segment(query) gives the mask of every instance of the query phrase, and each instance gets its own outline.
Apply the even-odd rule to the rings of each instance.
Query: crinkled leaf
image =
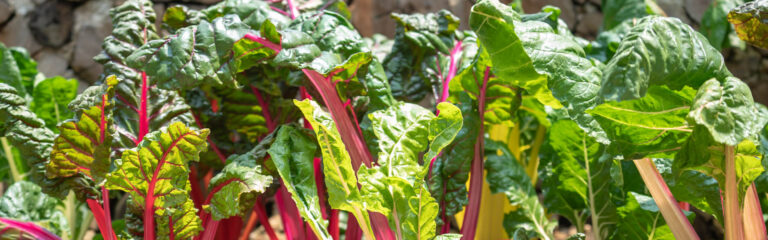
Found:
[[[362,40],[367,44],[369,49],[371,49],[372,55],[380,61],[384,60],[386,56],[390,54],[394,43],[394,39],[390,39],[383,35],[378,33],[376,33],[369,38],[367,37]]]
[[[388,78],[392,87],[392,93],[396,98],[411,102],[417,102],[426,96],[432,90],[435,94],[438,89],[431,89],[432,85],[439,86],[443,72],[447,73],[449,61],[448,55],[455,40],[454,36],[459,24],[459,19],[447,10],[443,10],[436,13],[420,14],[410,14],[410,15],[394,13],[390,16],[397,22],[394,40],[391,51],[383,61]]]
[[[479,102],[479,99],[484,78],[488,78],[485,94],[486,100],[486,109],[484,115],[485,124],[500,124],[504,123],[510,125],[516,107],[519,103],[517,88],[509,79],[496,76],[489,71],[492,64],[488,55],[487,51],[483,50],[476,57],[472,64],[459,73],[449,84],[450,95],[457,96],[460,92],[464,92],[470,96],[475,102]]]
[[[149,122],[149,131],[153,131],[177,121],[188,123],[194,122],[193,117],[189,112],[190,108],[179,95],[176,91],[165,90],[154,87],[150,87],[154,81],[151,76],[144,83],[140,70],[128,67],[126,59],[133,52],[149,41],[159,39],[155,26],[155,13],[152,6],[152,2],[147,0],[130,0],[110,10],[110,14],[112,21],[112,34],[106,37],[102,45],[103,51],[93,60],[104,65],[103,77],[114,75],[120,80],[116,88],[116,101],[114,113],[115,124],[118,135],[117,140],[123,148],[132,148],[138,144],[139,128],[139,113],[142,103],[146,103]],[[142,86],[147,86],[147,96],[142,96]]]
[[[15,88],[0,82],[0,120],[3,124],[0,128],[0,135],[5,136],[12,145],[18,149],[22,159],[26,160],[27,164],[31,168],[29,178],[34,183],[42,187],[43,192],[57,198],[63,198],[68,194],[70,189],[80,192],[84,192],[92,196],[97,196],[100,194],[95,189],[89,188],[79,188],[79,186],[89,186],[90,183],[84,182],[83,178],[74,177],[50,179],[45,176],[46,167],[53,144],[55,135],[51,130],[45,127],[45,123],[27,108],[27,102],[23,97],[19,95]]]
[[[704,13],[704,14],[701,18],[701,24],[699,31],[706,36],[710,43],[718,50],[733,45],[729,40],[729,36],[734,30],[732,25],[728,21],[727,16],[730,10],[743,3],[743,0],[715,0],[710,5]]]
[[[257,198],[269,187],[272,182],[272,177],[263,173],[260,163],[249,158],[237,157],[230,157],[227,165],[215,176],[211,179],[209,189],[212,189],[210,194],[213,194],[211,200],[210,205],[203,206],[206,211],[210,212],[214,220],[220,220],[236,216],[244,216],[252,210]]]
[[[556,189],[573,206],[585,206],[592,220],[592,228],[596,238],[603,239],[608,239],[613,233],[619,220],[616,212],[616,208],[610,196],[613,187],[610,172],[612,160],[609,155],[604,154],[604,146],[600,144],[590,137],[573,122],[566,119],[554,123],[549,130],[549,143],[559,158],[559,162],[553,163],[556,178],[560,183]]]
[[[606,100],[620,101],[640,98],[644,96],[651,85],[665,85],[673,90],[678,90],[686,86],[697,88],[706,81],[712,78],[722,79],[731,75],[724,63],[722,55],[713,47],[709,44],[705,37],[677,19],[653,16],[649,16],[641,19],[624,38],[616,51],[616,55],[606,64],[602,78],[601,95]]]
[[[195,208],[194,203],[191,198],[187,198],[181,205],[174,208],[167,209],[162,216],[157,218],[158,229],[157,233],[158,239],[163,239],[171,234],[170,229],[173,229],[173,237],[181,239],[188,239],[196,236],[201,229],[201,223],[198,217],[198,210]]]
[[[543,239],[551,238],[557,222],[549,219],[546,215],[545,210],[539,201],[534,187],[525,171],[525,168],[520,165],[504,143],[499,142],[486,139],[485,151],[487,176],[486,177],[490,189],[492,193],[505,193],[511,204],[519,206],[517,209],[505,214],[503,225],[508,234],[512,235],[516,229],[522,229],[534,236],[537,236]]]
[[[444,234],[436,236],[434,240],[457,240],[461,239],[462,235],[461,234],[449,233],[448,234]]]
[[[162,235],[163,228],[169,228],[162,223],[171,224],[163,219],[183,214],[184,218],[175,220],[186,222],[185,227],[173,228],[175,236],[191,236],[202,230],[200,219],[195,215],[186,213],[192,211],[188,205],[190,189],[188,175],[188,163],[199,159],[198,153],[207,147],[206,138],[210,130],[191,130],[182,123],[176,122],[167,127],[149,134],[145,138],[136,148],[123,151],[122,158],[115,161],[115,169],[107,175],[106,188],[113,190],[120,190],[126,192],[131,196],[135,208],[144,209],[151,200],[154,204],[148,207],[156,208],[154,213],[158,223],[158,237],[164,237],[168,234]]]
[[[323,111],[317,103],[311,100],[298,101],[294,100],[295,103],[303,113],[306,120],[309,121],[317,137],[317,141],[320,147],[323,158],[323,171],[328,194],[328,201],[331,207],[335,209],[340,209],[352,213],[358,221],[364,221],[366,224],[360,227],[370,228],[368,212],[364,210],[369,208],[365,201],[375,202],[378,200],[368,200],[364,199],[357,187],[358,182],[354,171],[352,167],[352,162],[334,122],[329,113]]]
[[[320,204],[326,204],[320,201],[314,175],[314,169],[313,160],[317,150],[316,142],[306,132],[289,125],[281,127],[278,131],[277,138],[268,151],[282,179],[283,184],[290,193],[302,217],[309,223],[311,228],[319,239],[333,239],[327,229],[328,222],[323,217]]]
[[[608,150],[615,154],[622,154],[628,160],[638,159],[645,156],[653,157],[660,155],[669,155],[685,141],[692,131],[686,120],[686,116],[693,103],[695,90],[687,86],[679,91],[671,90],[665,86],[651,86],[644,97],[637,99],[619,102],[609,101],[587,111],[598,121],[606,132],[611,142]]]
[[[323,11],[301,15],[293,21],[289,27],[290,29],[306,33],[314,40],[320,50],[329,54],[339,55],[339,59],[347,59],[356,53],[365,52],[370,52],[360,34],[355,29],[351,22],[343,16],[335,12],[329,11]]]
[[[75,115],[66,106],[76,97],[78,90],[78,81],[74,79],[66,79],[57,75],[56,77],[48,78],[36,83],[32,94],[33,99],[29,107],[37,116],[45,121],[48,128],[58,132],[58,129],[55,128],[58,123],[64,120],[72,118]]]
[[[193,25],[197,25],[203,20],[208,18],[204,14],[199,11],[190,9],[183,5],[177,5],[165,9],[162,20],[164,28],[169,30],[171,33],[175,33],[179,29]],[[251,1],[254,2],[259,2],[257,1]]]
[[[714,79],[707,81],[699,88],[687,119],[693,124],[697,124],[705,127],[716,142],[731,145],[737,145],[743,140],[756,135],[765,125],[767,119],[761,115],[757,108],[755,107],[751,92],[748,86],[737,78],[727,77],[722,83]]]
[[[485,0],[479,2],[472,7],[470,18],[470,26],[477,34],[482,46],[486,48],[493,66],[493,72],[510,85],[523,88],[544,104],[560,108],[561,104],[552,94],[547,87],[547,75],[538,72],[522,41],[516,32],[515,22],[521,21],[520,16],[510,7],[502,4],[495,0]]]
[[[149,41],[129,56],[126,61],[128,66],[146,71],[158,87],[166,89],[186,89],[204,84],[231,86],[237,86],[236,74],[264,60],[275,56],[277,52],[270,47],[279,46],[280,37],[272,24],[262,24],[258,36],[262,38],[261,43],[243,36],[251,32],[249,26],[242,22],[237,15],[229,15],[212,20],[212,22],[204,21],[197,25],[179,29],[176,34],[165,39]]]
[[[736,32],[741,39],[749,43],[762,48],[768,48],[768,44],[765,40],[768,35],[768,24],[765,19],[768,19],[768,1],[762,0],[758,0],[743,4],[731,10],[728,15],[728,21],[734,25]]]
[[[65,214],[60,210],[61,205],[60,201],[43,193],[40,187],[33,183],[25,181],[19,181],[9,186],[5,191],[2,197],[0,197],[0,217],[13,219],[28,222],[33,222],[59,235],[64,235],[68,233],[69,229]]]
[[[115,92],[114,88],[118,81],[115,76],[110,76],[103,85],[90,87],[101,92],[100,99],[91,99],[89,107],[82,110],[80,115],[75,119],[61,123],[58,127],[60,134],[55,138],[50,160],[46,167],[46,176],[50,178],[63,177],[69,177],[81,173],[97,183],[101,183],[110,169],[114,128],[113,124],[112,111],[114,104],[111,100]],[[75,101],[88,101],[82,98],[88,98],[88,94],[84,94]]]
[[[252,29],[259,29],[265,21],[269,21],[278,29],[282,29],[288,25],[291,20],[286,16],[271,9],[267,1],[234,0],[224,0],[201,11],[208,19],[208,21],[212,21],[217,18],[232,14],[236,15],[246,24]]]

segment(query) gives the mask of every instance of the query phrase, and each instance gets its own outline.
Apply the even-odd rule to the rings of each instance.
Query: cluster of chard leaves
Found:
[[[460,19],[446,10],[425,14],[391,14],[397,25],[394,40],[378,35],[364,39],[350,22],[351,14],[343,1],[274,1],[226,0],[199,11],[174,5],[157,17],[149,0],[129,0],[109,11],[114,28],[94,60],[105,67],[100,82],[77,95],[77,80],[43,77],[25,50],[0,46],[0,129],[5,159],[9,166],[0,169],[0,177],[15,182],[0,200],[0,224],[39,238],[54,239],[49,233],[80,239],[89,221],[95,221],[103,238],[184,239],[227,239],[249,234],[255,221],[260,221],[271,239],[277,239],[268,221],[265,201],[274,201],[288,239],[340,239],[340,215],[346,216],[345,239],[473,239],[485,236],[479,220],[484,184],[493,193],[501,193],[515,209],[504,213],[502,224],[509,238],[553,239],[560,215],[579,231],[572,239],[630,239],[682,239],[679,226],[690,225],[695,214],[685,209],[673,220],[645,177],[637,159],[652,159],[652,168],[677,201],[685,202],[725,225],[731,215],[725,208],[751,209],[751,195],[768,193],[765,158],[768,153],[768,109],[754,102],[748,87],[729,72],[718,49],[764,43],[766,2],[715,1],[707,11],[699,31],[665,14],[652,0],[606,0],[604,26],[594,42],[573,36],[556,7],[544,6],[539,13],[523,14],[521,0],[505,5],[495,0],[479,0],[472,8],[468,21],[471,31],[459,31]],[[22,227],[13,221],[29,222],[48,228]],[[162,29],[157,29],[156,18],[162,18]]]

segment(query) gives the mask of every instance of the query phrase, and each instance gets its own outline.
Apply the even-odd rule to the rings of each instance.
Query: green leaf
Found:
[[[723,219],[722,202],[720,189],[717,180],[701,172],[693,170],[684,170],[677,173],[673,173],[673,161],[670,159],[653,159],[658,169],[676,200],[683,202],[687,202],[698,209],[706,213],[713,215],[715,219],[722,223]]]
[[[450,233],[448,234],[444,234],[436,236],[437,237],[433,240],[457,240],[461,239],[462,235],[460,234]]]
[[[39,74],[37,70],[37,63],[30,55],[27,50],[21,47],[9,47],[10,51],[13,56],[22,78],[23,85],[25,85],[28,92],[33,92],[34,82]]]
[[[672,165],[672,173],[679,175],[685,170],[695,170],[706,174],[716,179],[719,183],[720,189],[725,189],[725,177],[724,173],[725,165],[724,144],[716,141],[704,126],[698,125],[694,128],[693,133],[678,152]],[[738,182],[739,198],[743,198],[747,189],[751,184],[764,170],[761,160],[761,154],[757,149],[755,143],[750,140],[746,140],[735,146],[735,162],[736,178]]]
[[[651,86],[644,97],[637,99],[618,102],[612,101],[607,102],[587,111],[599,122],[611,141],[609,151],[615,154],[622,154],[626,160],[638,159],[645,156],[652,157],[674,155],[674,150],[683,144],[692,130],[686,120],[686,116],[693,103],[695,92],[692,88],[686,87],[679,91],[671,90],[665,86]]]
[[[170,36],[163,40],[151,40],[132,53],[126,60],[128,66],[146,71],[160,88],[167,89],[188,89],[205,83],[217,86],[226,86],[237,87],[236,74],[255,65],[261,61],[275,56],[277,52],[271,48],[253,40],[244,37],[247,33],[251,32],[249,27],[235,15],[229,15],[215,19],[211,22],[203,21],[198,25],[187,27],[179,30],[176,35]],[[280,37],[272,24],[261,24],[260,34],[252,33],[278,46]]]
[[[602,76],[601,96],[606,100],[620,101],[640,98],[644,96],[651,85],[665,85],[673,90],[679,90],[686,86],[697,88],[706,81],[712,78],[722,79],[731,75],[724,64],[722,56],[719,51],[710,45],[705,37],[677,19],[653,16],[649,16],[639,20],[638,24],[625,36],[618,48],[614,57],[607,63]]]
[[[735,8],[744,2],[741,0],[714,0],[704,13],[701,19],[701,25],[699,29],[714,47],[719,50],[729,46],[733,46],[733,44],[728,41],[730,33],[735,31],[729,22],[727,16],[730,10]]]
[[[606,1],[602,7],[604,13],[603,28],[605,31],[610,30],[623,23],[629,21],[633,21],[649,15],[666,15],[660,12],[660,9],[653,0],[613,0],[611,1]]]
[[[505,193],[511,204],[519,206],[516,210],[506,213],[504,217],[503,225],[508,234],[512,235],[516,229],[523,229],[533,236],[537,236],[543,239],[552,239],[552,234],[558,222],[549,220],[545,211],[539,200],[534,187],[525,171],[524,167],[520,165],[504,143],[487,139],[486,140],[485,150],[487,175],[486,178],[489,187],[492,193]]]
[[[107,175],[106,187],[111,190],[120,190],[126,192],[130,195],[135,208],[144,210],[148,207],[155,208],[154,213],[158,223],[158,236],[169,236],[167,232],[163,235],[169,224],[176,226],[179,221],[185,222],[184,227],[173,228],[175,237],[188,238],[194,236],[202,229],[200,220],[196,215],[186,213],[191,211],[188,203],[190,189],[188,175],[188,163],[199,159],[198,153],[207,147],[206,138],[210,130],[191,130],[182,123],[176,122],[163,129],[147,134],[141,144],[135,148],[123,151],[122,158],[115,161],[115,169]],[[168,222],[164,219],[182,216],[182,218],[173,218],[174,222]]]
[[[61,203],[60,201],[43,193],[38,185],[25,181],[20,181],[11,185],[5,191],[2,197],[0,197],[0,217],[13,219],[28,222],[33,222],[58,235],[64,235],[68,233],[69,229],[65,215],[60,209]]]
[[[265,192],[272,182],[272,177],[264,174],[259,163],[247,157],[230,157],[226,166],[215,176],[211,179],[209,189],[213,190],[208,194],[212,194],[210,205],[204,205],[203,207],[206,211],[210,212],[214,220],[220,220],[236,216],[244,216],[251,211],[258,197]],[[263,149],[267,146],[260,145],[255,148]]]
[[[461,93],[466,93],[477,103],[481,95],[482,82],[484,78],[488,78],[485,94],[486,100],[486,110],[484,114],[485,125],[496,124],[502,124],[511,125],[511,122],[515,108],[519,103],[517,87],[507,78],[499,77],[488,71],[492,64],[487,51],[484,50],[478,53],[472,64],[459,73],[455,77],[449,84],[450,96],[457,96]]]
[[[17,91],[20,96],[25,97],[27,96],[28,92],[25,87],[23,81],[23,77],[20,69],[11,50],[4,45],[5,44],[0,43],[0,82],[8,85],[12,87]]]
[[[128,67],[126,59],[136,50],[149,41],[160,39],[155,28],[155,14],[151,1],[145,0],[130,0],[110,10],[110,15],[113,22],[111,35],[106,37],[102,45],[103,51],[93,60],[104,65],[104,76],[115,75],[120,80],[116,88],[116,102],[114,112],[114,118],[118,141],[122,148],[132,148],[138,144],[140,114],[139,113],[142,103],[146,103],[148,116],[154,116],[149,119],[150,131],[153,131],[177,121],[188,123],[195,121],[190,113],[190,108],[179,95],[177,91],[171,91],[149,86],[153,84],[154,79],[150,76],[145,83],[142,79],[142,72],[138,69]],[[146,95],[142,94],[142,86],[147,86],[148,90]]]
[[[314,170],[313,159],[318,149],[315,140],[305,132],[289,125],[281,127],[278,131],[277,138],[268,151],[282,179],[283,184],[290,193],[302,217],[307,221],[317,237],[324,240],[332,238],[327,229],[328,222],[323,218],[320,204],[326,204],[320,201],[314,176]]]
[[[444,148],[451,144],[461,129],[463,124],[462,117],[462,113],[460,109],[454,105],[446,102],[438,104],[436,107],[440,114],[429,123],[429,138],[430,146],[428,151],[424,158],[426,160],[430,160],[437,156]]]
[[[260,29],[263,24],[268,21],[278,29],[282,29],[288,25],[291,21],[291,19],[284,15],[271,9],[267,1],[234,0],[224,0],[201,11],[208,19],[208,21],[212,21],[217,18],[232,14],[236,15],[247,25],[252,29]]]
[[[183,5],[178,5],[172,6],[166,9],[162,19],[163,23],[163,28],[168,29],[171,33],[175,33],[179,29],[193,25],[197,25],[203,20],[208,18],[204,14],[199,11],[190,9]]]
[[[262,115],[263,113],[257,98],[249,87],[245,87],[244,89],[218,88],[215,91],[217,96],[221,98],[219,102],[220,111],[225,119],[226,128],[237,132],[244,135],[250,142],[258,142],[259,137],[267,133],[268,131],[265,119]]]
[[[171,234],[170,229],[173,229],[173,235],[175,238],[188,239],[197,235],[202,229],[200,220],[198,217],[198,210],[195,208],[194,203],[191,198],[187,198],[183,203],[173,208],[165,209],[163,213],[160,217],[157,217],[157,223],[158,229],[157,233],[158,239],[163,239]],[[173,226],[171,228],[165,226]]]
[[[391,51],[383,61],[386,73],[392,87],[392,93],[398,99],[410,102],[417,102],[424,98],[430,91],[438,92],[440,88],[432,89],[433,85],[437,88],[442,81],[441,77],[447,74],[450,60],[448,56],[455,41],[455,33],[459,25],[459,18],[446,10],[441,10],[436,13],[420,14],[402,14],[394,13],[390,16],[396,21],[396,25],[394,41]]]
[[[431,194],[436,200],[441,208],[441,214],[437,221],[439,226],[443,224],[443,217],[452,216],[460,211],[468,203],[467,194],[467,187],[466,183],[469,178],[470,167],[471,161],[474,155],[474,146],[476,142],[480,124],[476,106],[477,105],[465,92],[454,96],[461,100],[460,102],[454,102],[460,107],[463,123],[453,142],[444,148],[442,152],[433,163],[432,170],[428,178],[428,184]],[[425,157],[425,161],[431,161]]]
[[[308,34],[314,41],[319,49],[327,54],[337,55],[341,59],[347,59],[357,53],[366,52],[370,52],[362,37],[355,29],[351,22],[341,14],[331,11],[320,11],[314,13],[306,14],[302,14],[292,21],[288,29],[290,29]],[[325,73],[319,69],[315,68],[321,72]]]
[[[667,225],[653,198],[633,192],[629,192],[626,205],[618,208],[618,213],[622,220],[618,224],[617,238],[626,239],[642,240],[649,239],[676,239]],[[693,220],[693,213],[687,212],[686,216],[689,216],[689,220]]]
[[[470,26],[477,33],[478,38],[489,54],[490,60],[493,64],[493,72],[513,86],[522,87],[544,104],[558,108],[562,105],[547,88],[547,75],[539,73],[535,67],[532,59],[526,51],[521,40],[515,30],[515,22],[521,21],[520,16],[510,7],[502,4],[495,0],[485,0],[479,2],[472,7],[470,18]]]
[[[619,220],[616,212],[616,208],[610,196],[613,187],[610,172],[612,160],[609,155],[604,154],[605,147],[591,138],[572,121],[561,120],[554,123],[548,131],[549,135],[549,143],[559,158],[559,162],[553,163],[555,174],[559,182],[557,189],[572,206],[585,206],[591,218],[593,232],[598,239],[608,239],[613,233]],[[577,205],[577,201],[582,201]]]
[[[733,24],[740,39],[761,48],[768,48],[768,44],[765,40],[765,36],[768,35],[768,24],[766,23],[768,8],[768,1],[762,0],[758,0],[743,4],[731,10],[728,15],[728,21]]]
[[[311,125],[317,137],[317,141],[320,147],[323,158],[323,169],[328,195],[328,202],[333,209],[339,209],[352,213],[358,221],[362,221],[361,228],[368,228],[367,232],[372,232],[367,210],[367,202],[375,202],[378,200],[368,200],[364,199],[357,187],[358,182],[353,169],[350,156],[345,147],[335,123],[328,112],[323,111],[317,103],[311,100],[298,101],[294,99],[294,103],[301,110],[305,118]]]
[[[63,198],[68,194],[70,189],[87,192],[93,196],[98,196],[99,193],[90,188],[81,188],[78,186],[86,186],[90,183],[80,182],[84,179],[74,177],[66,178],[49,179],[45,175],[46,167],[53,144],[55,135],[51,130],[45,127],[45,123],[27,108],[27,102],[24,97],[20,96],[15,88],[0,82],[0,122],[4,122],[0,129],[0,136],[4,136],[19,152],[21,159],[26,160],[28,166],[31,168],[29,178],[32,182],[40,186],[45,193],[57,198]]]
[[[765,125],[767,119],[761,115],[757,108],[755,107],[751,91],[747,85],[738,79],[733,77],[727,77],[722,83],[714,79],[707,81],[699,88],[688,116],[688,120],[693,124],[697,124],[705,127],[716,142],[735,146],[743,140],[756,135]]]
[[[55,138],[50,160],[46,167],[46,174],[47,178],[68,177],[81,173],[100,185],[110,169],[113,138],[114,130],[113,126],[112,111],[114,104],[111,100],[115,92],[114,88],[118,81],[115,76],[110,76],[102,86],[92,86],[90,91],[99,92],[100,98],[90,100],[87,108],[83,109],[80,116],[76,119],[59,124],[60,134]],[[86,92],[73,102],[75,103],[89,97]]]
[[[63,120],[72,118],[75,115],[67,109],[67,104],[73,100],[77,94],[78,86],[78,81],[74,79],[68,79],[59,76],[48,78],[35,84],[34,90],[32,94],[33,100],[30,104],[30,109],[39,117],[45,121],[48,128],[58,132],[55,126]]]

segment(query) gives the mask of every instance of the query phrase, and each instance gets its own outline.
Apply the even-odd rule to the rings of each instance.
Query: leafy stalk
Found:
[[[699,239],[699,237],[696,233],[688,220],[685,216],[675,200],[653,162],[648,158],[645,158],[637,160],[633,160],[646,186],[653,197],[654,198],[659,209],[675,237],[679,239]]]
[[[20,174],[15,162],[13,154],[10,146],[6,138],[7,137],[0,137],[0,142],[2,145],[6,160],[8,161],[9,166],[14,182],[17,182],[23,180],[23,176]]]
[[[478,107],[480,115],[479,120],[480,124],[476,142],[474,148],[475,150],[470,172],[469,199],[461,231],[461,234],[467,239],[474,239],[480,208],[479,210],[482,193],[482,187],[484,182],[483,178],[484,160],[484,122],[486,94],[486,90],[488,85],[488,81],[491,75],[490,71],[491,67],[486,67],[481,87],[479,88]]]
[[[723,191],[724,204],[723,208],[725,221],[724,225],[725,229],[726,239],[731,240],[739,240],[744,239],[745,234],[739,199],[739,193],[737,183],[736,168],[734,146],[726,145],[724,149],[725,159],[725,167],[724,171],[725,175],[725,187]]]

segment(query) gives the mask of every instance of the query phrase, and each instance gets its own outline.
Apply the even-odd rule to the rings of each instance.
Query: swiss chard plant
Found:
[[[110,11],[113,29],[94,60],[105,67],[100,82],[78,94],[77,80],[42,76],[24,49],[0,47],[0,130],[6,167],[0,168],[0,178],[11,184],[0,198],[0,234],[41,239],[82,239],[93,220],[102,239],[247,239],[258,222],[272,239],[361,239],[553,239],[559,222],[569,222],[578,232],[572,239],[699,239],[691,224],[696,213],[710,215],[725,229],[726,239],[764,239],[766,232],[762,209],[768,187],[765,158],[768,153],[768,109],[753,100],[749,87],[728,70],[719,49],[749,45],[765,47],[767,2],[715,1],[708,9],[699,31],[666,14],[651,0],[619,0],[603,2],[604,26],[594,42],[572,35],[556,7],[544,6],[539,13],[523,14],[520,0],[507,5],[494,0],[479,0],[471,9],[467,30],[459,30],[460,19],[448,11],[425,14],[391,14],[397,25],[394,39],[361,37],[349,20],[351,15],[344,1],[280,1],[226,0],[199,11],[176,5],[157,17],[149,0],[128,0]],[[282,233],[270,225],[271,210],[279,215]],[[162,31],[154,24],[162,17]]]

